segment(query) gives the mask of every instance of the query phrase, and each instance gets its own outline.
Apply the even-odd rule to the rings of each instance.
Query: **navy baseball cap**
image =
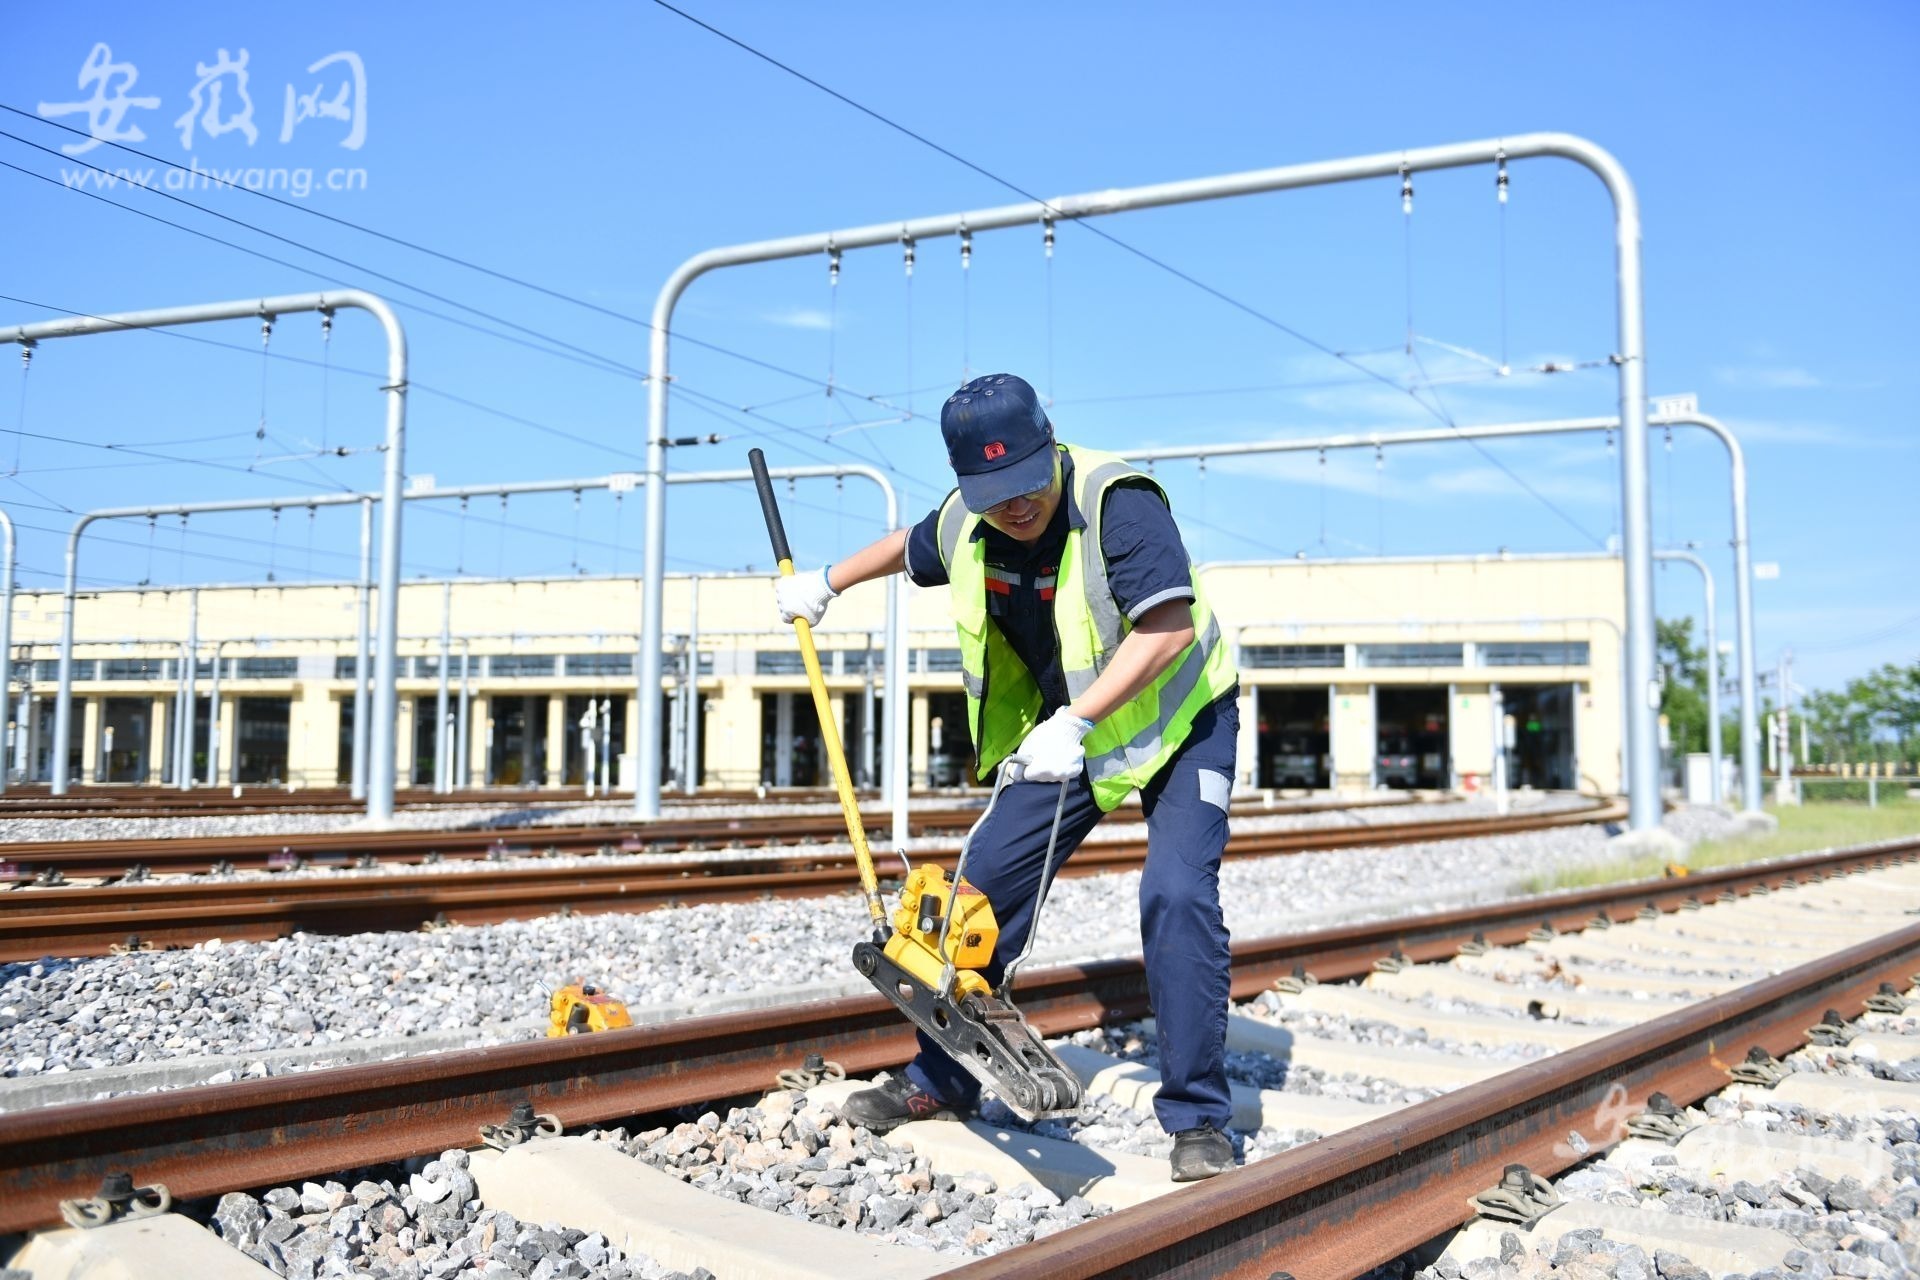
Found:
[[[1046,488],[1052,481],[1055,466],[1053,428],[1031,384],[1012,374],[994,374],[972,379],[949,397],[941,411],[941,429],[962,498],[969,511],[977,514],[1017,496]]]

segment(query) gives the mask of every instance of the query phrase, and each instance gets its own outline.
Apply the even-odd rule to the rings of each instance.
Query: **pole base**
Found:
[[[1608,844],[1609,851],[1618,856],[1630,858],[1651,857],[1670,862],[1685,864],[1688,844],[1667,829],[1656,827],[1651,829],[1626,831],[1609,839]]]
[[[1738,812],[1732,817],[1730,834],[1739,837],[1764,836],[1778,830],[1779,822],[1774,816],[1758,810]]]

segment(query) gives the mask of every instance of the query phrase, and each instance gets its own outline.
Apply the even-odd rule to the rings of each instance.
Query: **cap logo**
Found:
[[[996,441],[986,444],[983,450],[986,460],[994,460],[1006,455],[1006,447],[1003,442]]]

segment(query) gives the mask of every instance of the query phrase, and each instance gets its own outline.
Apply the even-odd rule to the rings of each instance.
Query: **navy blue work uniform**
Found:
[[[1232,1112],[1223,1054],[1229,994],[1229,938],[1220,907],[1218,873],[1228,833],[1228,802],[1235,771],[1239,715],[1236,689],[1198,714],[1182,747],[1140,793],[1150,847],[1140,887],[1141,928],[1150,995],[1156,1014],[1162,1084],[1153,1104],[1162,1127],[1170,1134],[1209,1123],[1224,1130]],[[973,535],[986,541],[988,613],[1043,691],[1042,721],[1068,702],[1052,617],[1053,585],[1067,530],[1087,527],[1075,502],[1069,469],[1060,502],[1044,535],[1024,544],[981,523]],[[1034,925],[1034,907],[1059,794],[1058,783],[1011,783],[973,842],[966,873],[992,904],[1001,930],[995,958],[983,973],[997,987],[1007,960],[1021,952]],[[1107,492],[1101,539],[1116,605],[1133,621],[1163,602],[1193,598],[1190,561],[1167,505],[1151,489],[1120,485]],[[910,1079],[951,1106],[970,1107],[978,1098],[979,1084],[922,1033],[920,1055],[906,1068]],[[1064,863],[1103,815],[1083,769],[1067,786],[1055,863]],[[916,585],[929,588],[949,581],[937,548],[937,509],[913,528],[907,542],[907,574]]]

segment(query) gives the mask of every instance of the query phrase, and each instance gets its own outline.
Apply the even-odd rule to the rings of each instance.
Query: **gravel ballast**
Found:
[[[530,1026],[546,1018],[547,991],[572,980],[593,980],[633,1006],[661,1006],[656,1015],[713,1011],[717,1003],[779,998],[797,991],[865,990],[845,964],[846,943],[866,928],[862,905],[846,897],[696,906],[633,914],[551,916],[496,925],[334,937],[302,934],[267,942],[209,942],[184,950],[0,965],[0,1080],[198,1056],[309,1049],[304,1063],[244,1061],[209,1071],[257,1075],[328,1064],[330,1046],[432,1035],[437,1049],[469,1030],[472,1045],[537,1034]],[[1345,919],[1374,918],[1513,896],[1529,876],[1605,858],[1607,836],[1601,828],[1581,827],[1378,849],[1354,849],[1228,863],[1220,873],[1228,928],[1241,937],[1280,933]],[[1137,871],[1058,881],[1043,916],[1036,962],[1096,959],[1139,953]],[[1700,838],[1725,820],[1706,811],[1681,811],[1668,818],[1684,838]]]

